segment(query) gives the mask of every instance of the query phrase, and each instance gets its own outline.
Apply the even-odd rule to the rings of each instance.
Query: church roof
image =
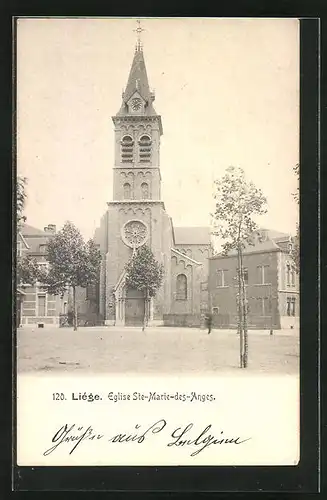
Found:
[[[209,245],[211,240],[210,235],[211,237],[210,227],[174,227],[174,239],[176,245],[189,244],[204,244]]]
[[[128,79],[127,85],[124,93],[123,94],[123,102],[118,115],[123,115],[127,114],[126,104],[135,92],[138,92],[146,102],[145,111],[145,115],[156,115],[152,102],[154,99],[154,94],[150,90],[147,74],[142,47],[137,47],[134,56]]]

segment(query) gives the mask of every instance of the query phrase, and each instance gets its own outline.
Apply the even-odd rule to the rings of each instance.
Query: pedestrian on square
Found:
[[[212,333],[211,332],[212,324],[212,314],[209,312],[208,312],[205,317],[205,320],[206,326],[208,330],[208,334]]]

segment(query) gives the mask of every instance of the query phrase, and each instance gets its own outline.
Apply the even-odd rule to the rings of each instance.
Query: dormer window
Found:
[[[131,136],[127,135],[122,138],[121,143],[121,151],[122,163],[132,163],[133,161],[134,147],[134,142]]]
[[[149,163],[151,158],[151,150],[152,142],[150,137],[146,135],[143,135],[139,140],[139,159],[140,163]]]

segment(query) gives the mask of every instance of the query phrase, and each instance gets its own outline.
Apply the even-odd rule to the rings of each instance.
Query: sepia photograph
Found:
[[[17,256],[15,309],[17,372],[17,465],[295,465],[299,462],[300,336],[299,119],[300,115],[299,20],[290,18],[20,18],[16,19],[16,46]]]

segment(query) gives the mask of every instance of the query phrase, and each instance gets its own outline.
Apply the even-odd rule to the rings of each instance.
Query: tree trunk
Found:
[[[242,290],[242,279],[241,281],[242,272],[241,249],[239,244],[237,248],[238,256],[238,271],[237,275],[238,283],[238,332],[240,336],[240,367],[243,368],[244,366],[244,347],[243,326],[243,302],[242,295],[243,297]]]
[[[241,274],[242,291],[243,309],[243,317],[244,339],[244,348],[243,367],[246,368],[248,364],[248,336],[247,313],[247,297],[244,277],[243,258],[242,251],[240,247]]]
[[[143,326],[142,331],[144,331],[146,326],[147,326],[148,322],[148,289],[146,289],[145,294],[145,308],[144,313]]]
[[[270,295],[269,299],[270,303],[270,335],[273,335],[273,305],[272,294],[271,285],[270,288]]]
[[[76,290],[74,285],[73,287],[73,330],[76,331],[77,331],[77,318],[76,301]]]

